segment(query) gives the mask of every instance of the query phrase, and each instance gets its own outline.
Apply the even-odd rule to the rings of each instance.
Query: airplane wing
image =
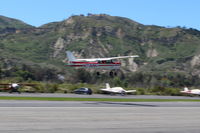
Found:
[[[137,55],[133,55],[131,56],[122,56],[116,57],[102,58],[97,58],[97,60],[107,60],[118,59],[131,58],[140,57]]]
[[[112,59],[118,59],[131,58],[140,57],[137,55],[134,55],[130,56],[124,56],[114,57],[106,58],[111,60]]]

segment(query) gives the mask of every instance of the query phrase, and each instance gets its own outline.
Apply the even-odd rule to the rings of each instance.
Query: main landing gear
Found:
[[[112,77],[117,76],[117,72],[115,71],[110,71],[109,75]]]
[[[11,87],[9,93],[17,92],[18,94],[22,93],[20,92],[18,87]]]
[[[116,71],[110,71],[109,74],[110,77],[114,77],[118,75]],[[96,75],[99,76],[102,74],[100,72],[96,72]]]
[[[100,72],[96,72],[96,75],[99,76],[100,76]]]

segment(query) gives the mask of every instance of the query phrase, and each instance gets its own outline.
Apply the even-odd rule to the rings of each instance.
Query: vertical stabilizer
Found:
[[[184,87],[184,91],[188,91],[188,88],[186,87]]]
[[[110,87],[109,83],[106,83],[106,89],[110,89]]]
[[[67,51],[66,50],[67,57],[69,61],[75,61],[76,59],[72,53],[73,52]]]

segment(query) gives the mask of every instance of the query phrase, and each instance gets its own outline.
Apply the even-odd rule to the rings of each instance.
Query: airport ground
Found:
[[[104,94],[106,95],[102,94],[85,95],[80,94],[66,93],[68,94],[58,93],[20,93],[22,94],[14,93],[0,92],[0,97],[5,96],[23,97],[67,97],[84,98],[114,98],[131,99],[200,99],[200,96],[192,96],[194,97],[188,96],[168,96],[152,95],[129,95],[121,96],[120,94],[114,95]]]
[[[78,101],[41,101],[19,100],[0,100],[0,132],[5,133],[67,133],[103,133],[101,132],[108,133],[156,133],[199,133],[200,129],[199,125],[200,121],[200,102],[112,102]],[[164,99],[186,99],[184,98],[193,99],[200,99],[199,97],[165,96],[140,96],[130,95],[123,97],[118,95],[114,96],[104,95],[94,95],[90,96],[86,95],[62,94],[14,94],[0,93],[0,96],[22,96],[55,97],[97,97],[128,98],[142,98],[153,99],[157,98]]]

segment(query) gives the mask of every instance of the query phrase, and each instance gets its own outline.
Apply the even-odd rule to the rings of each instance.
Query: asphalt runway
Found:
[[[64,107],[60,108],[50,107],[25,107],[21,108],[17,107],[5,107],[0,109],[0,120],[0,132],[3,133],[68,133],[199,133],[200,129],[199,122],[200,124],[200,108],[194,107],[190,108],[186,107],[133,107],[80,107]]]
[[[0,100],[0,133],[70,133],[138,133],[199,133],[200,129],[199,122],[200,124],[200,102],[108,102],[74,101],[42,101]],[[199,99],[199,97],[185,97],[157,96],[141,96],[129,95],[124,97],[119,95],[114,96],[104,95],[94,95],[90,96],[86,95],[62,94],[14,94],[0,93],[0,96],[14,96],[47,97],[78,97],[119,98],[130,98],[175,99]]]

